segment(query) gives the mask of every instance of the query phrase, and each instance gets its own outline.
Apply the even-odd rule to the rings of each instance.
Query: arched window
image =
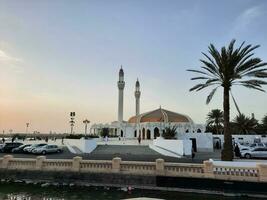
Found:
[[[155,138],[160,137],[159,129],[156,127],[154,129],[154,139],[157,139]]]
[[[134,137],[137,137],[137,130],[135,130],[134,133]]]
[[[148,128],[147,131],[147,139],[151,139],[151,132]]]
[[[146,139],[145,136],[145,128],[143,128],[142,131],[142,139]]]
[[[121,129],[121,137],[123,137],[123,131]]]
[[[197,129],[197,133],[201,133],[201,129]]]

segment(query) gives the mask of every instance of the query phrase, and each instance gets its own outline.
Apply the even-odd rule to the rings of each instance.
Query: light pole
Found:
[[[26,123],[26,134],[27,136],[28,132],[29,123]]]
[[[83,122],[85,125],[85,138],[87,134],[87,124],[89,124],[91,122],[87,119],[86,118]]]
[[[75,116],[75,112],[70,112],[70,119],[71,119],[69,123],[70,123],[71,129],[71,134],[73,134],[73,129],[75,122],[74,120]]]

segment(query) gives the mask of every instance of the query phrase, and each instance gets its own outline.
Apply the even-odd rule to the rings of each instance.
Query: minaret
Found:
[[[119,72],[119,81],[117,82],[119,91],[118,107],[118,121],[121,122],[123,121],[123,91],[125,86],[124,77],[124,73],[121,65],[121,68]]]
[[[135,85],[135,91],[136,105],[136,116],[139,116],[140,114],[140,97],[141,93],[140,90],[140,84],[138,80],[138,78]]]

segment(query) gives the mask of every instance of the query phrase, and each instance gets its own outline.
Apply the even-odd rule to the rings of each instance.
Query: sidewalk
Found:
[[[139,144],[137,139],[122,139],[120,140],[116,138],[117,139],[112,138],[107,141],[109,142],[106,142],[102,140],[98,140],[97,143],[99,145],[133,145],[148,146],[153,143],[153,140],[141,140],[141,143]]]

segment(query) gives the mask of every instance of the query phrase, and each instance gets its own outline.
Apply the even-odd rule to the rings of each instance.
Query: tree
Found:
[[[83,120],[84,125],[85,123],[85,137],[87,134],[87,125],[91,122],[89,120],[85,119],[86,120]]]
[[[259,47],[259,45],[254,46],[250,45],[245,45],[245,41],[236,49],[234,45],[236,40],[232,40],[228,47],[222,47],[220,53],[213,44],[210,44],[208,48],[209,55],[205,53],[201,53],[204,55],[205,59],[201,59],[200,61],[204,66],[201,67],[201,70],[197,70],[189,69],[188,71],[196,73],[201,76],[192,78],[191,80],[202,80],[203,82],[196,85],[189,90],[192,91],[199,91],[208,87],[212,86],[213,88],[206,100],[206,105],[210,102],[216,91],[219,87],[223,87],[223,102],[224,124],[224,147],[221,156],[222,160],[226,161],[230,161],[233,159],[233,155],[232,138],[229,125],[230,107],[229,94],[231,89],[233,85],[240,85],[251,89],[255,89],[263,92],[262,85],[267,84],[267,82],[258,79],[267,77],[267,68],[263,68],[267,63],[262,62],[261,58],[254,57],[253,51]]]
[[[207,124],[208,126],[212,126],[215,127],[216,131],[216,134],[219,134],[219,130],[222,126],[223,122],[223,111],[222,111],[219,109],[214,109],[210,111],[207,116]]]
[[[100,131],[100,135],[103,137],[109,136],[109,128],[102,128]]]
[[[262,125],[261,123],[262,131],[265,133],[267,133],[267,115],[265,115],[262,120]]]
[[[258,123],[258,122],[255,118],[251,117],[252,118],[248,117],[247,117],[243,114],[239,114],[241,115],[237,115],[233,121],[234,125],[239,133],[246,134],[247,134],[251,131],[255,132],[255,128],[257,127]]]
[[[162,135],[164,139],[174,139],[177,133],[176,130],[177,130],[177,126],[169,126],[165,127],[165,129]]]

